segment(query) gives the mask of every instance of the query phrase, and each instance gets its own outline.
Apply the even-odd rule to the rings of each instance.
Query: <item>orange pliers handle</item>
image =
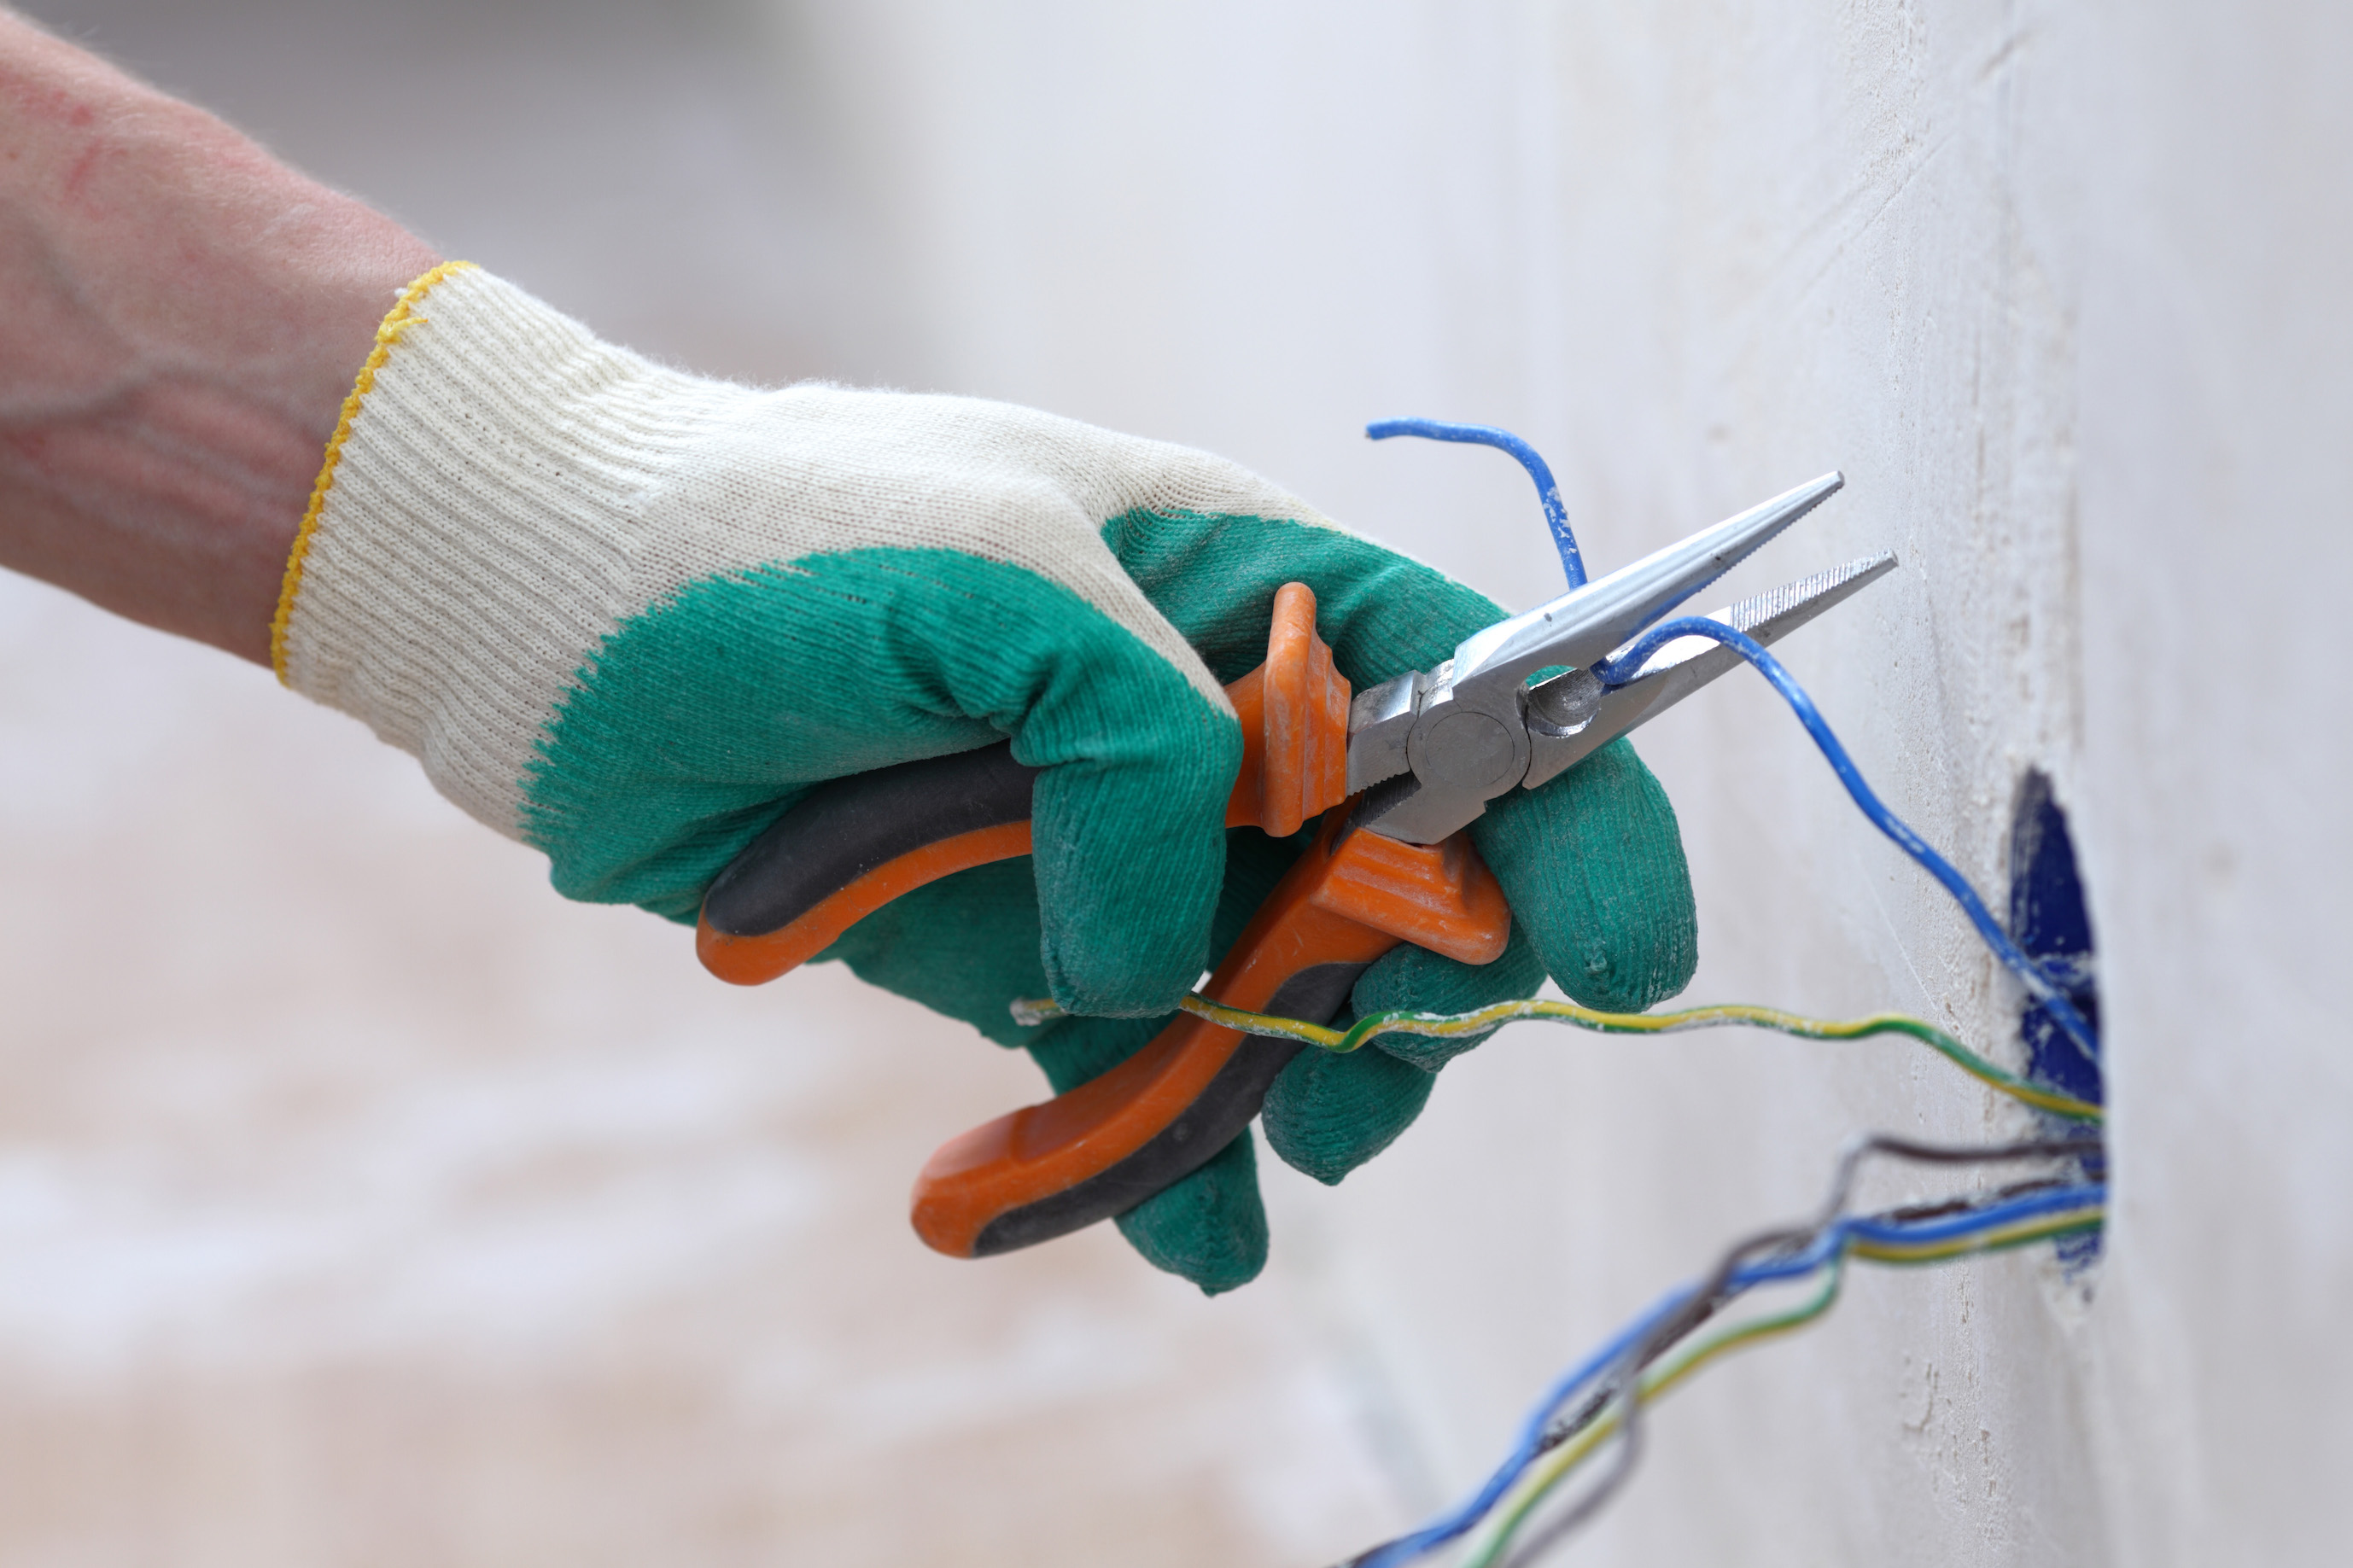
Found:
[[[1462,834],[1426,847],[1351,829],[1345,805],[1349,689],[1314,628],[1314,595],[1296,582],[1277,593],[1266,663],[1226,689],[1244,728],[1245,755],[1225,820],[1285,837],[1319,815],[1325,818],[1314,842],[1262,904],[1204,988],[1207,996],[1230,1006],[1324,1022],[1340,1012],[1363,969],[1403,941],[1475,964],[1493,961],[1507,942],[1511,915],[1501,889]],[[984,1256],[1035,1244],[1127,1210],[1207,1163],[1244,1130],[1298,1043],[1248,1036],[1184,1014],[1134,1055],[1087,1084],[979,1127],[939,1149],[916,1181],[913,1222],[926,1244],[955,1256]],[[1001,745],[832,781],[803,797],[712,883],[698,927],[698,954],[712,973],[738,984],[766,982],[812,958],[859,920],[911,889],[967,868],[1030,852],[1030,771]]]

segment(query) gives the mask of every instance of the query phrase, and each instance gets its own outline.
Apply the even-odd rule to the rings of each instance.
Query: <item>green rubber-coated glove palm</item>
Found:
[[[1496,609],[1436,574],[1345,533],[1257,477],[1214,458],[996,404],[806,385],[769,393],[684,375],[628,354],[488,273],[458,267],[421,278],[396,309],[353,396],[290,567],[272,648],[283,679],[419,756],[438,787],[481,820],[546,851],[559,891],[690,920],[716,871],[817,782],[1010,738],[1016,758],[1036,767],[1034,859],[953,878],[862,922],[835,950],[863,974],[1036,1050],[1059,1082],[1143,1041],[1221,947],[1287,852],[1263,840],[1229,851],[1222,815],[1242,746],[1222,685],[1261,659],[1274,587],[1295,577],[1314,587],[1341,670],[1359,683],[1433,661]],[[1532,987],[1540,961],[1576,989],[1599,973],[1620,1001],[1672,992],[1691,966],[1690,901],[1665,801],[1630,757],[1496,810],[1481,837],[1531,940],[1475,974],[1403,953],[1366,972],[1356,994],[1438,1005]],[[1392,1137],[1428,1091],[1419,1067],[1372,1053],[1287,1073],[1269,1105],[1273,1146],[1328,1180]],[[1265,1243],[1246,1140],[1124,1225],[1151,1258],[1216,1289],[1253,1274]],[[1083,1017],[1030,1035],[1012,1029],[1006,1004],[1043,992]]]

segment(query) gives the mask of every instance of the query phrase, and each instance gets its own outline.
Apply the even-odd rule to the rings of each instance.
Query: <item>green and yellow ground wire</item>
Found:
[[[1758,1027],[1808,1039],[1845,1040],[1895,1034],[1919,1040],[1986,1085],[2019,1101],[2063,1119],[2097,1125],[2104,1119],[2101,1107],[2026,1080],[1990,1061],[1947,1032],[1909,1015],[1883,1013],[1845,1021],[1818,1019],[1753,1005],[1725,1004],[1658,1014],[1607,1013],[1565,1001],[1530,1000],[1503,1003],[1468,1013],[1443,1015],[1400,1010],[1370,1015],[1343,1031],[1301,1020],[1225,1006],[1195,992],[1179,1001],[1182,1010],[1223,1026],[1253,1035],[1292,1039],[1336,1053],[1352,1052],[1380,1035],[1394,1033],[1444,1038],[1477,1033],[1512,1022],[1534,1019],[1564,1023],[1607,1034],[1653,1035],[1736,1025]],[[1063,1016],[1062,1008],[1048,999],[1017,1001],[1011,1009],[1017,1021],[1030,1025]]]

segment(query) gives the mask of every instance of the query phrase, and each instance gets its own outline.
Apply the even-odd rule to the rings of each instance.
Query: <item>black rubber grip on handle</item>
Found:
[[[911,852],[965,833],[1028,819],[1038,770],[1015,762],[1008,742],[976,750],[895,765],[826,782],[797,801],[726,867],[707,890],[702,907],[704,923],[727,936],[757,936],[779,930],[865,875]]]

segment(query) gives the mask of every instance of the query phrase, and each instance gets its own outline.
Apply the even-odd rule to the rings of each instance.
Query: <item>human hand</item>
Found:
[[[358,715],[422,759],[439,787],[480,818],[548,852],[560,891],[691,920],[711,879],[782,811],[819,781],[1010,738],[1016,760],[1035,767],[1033,859],[976,868],[912,893],[853,928],[829,951],[861,974],[1035,1053],[1058,1089],[1092,1076],[1147,1040],[1296,853],[1296,846],[1221,825],[1242,742],[1220,687],[1261,660],[1275,589],[1305,581],[1340,671],[1359,685],[1435,662],[1500,610],[1436,573],[1339,530],[1259,479],[1218,458],[996,404],[810,386],[761,393],[670,373],[609,345],[486,273],[440,272],[396,313],[290,581],[279,649],[288,683]],[[1354,1005],[1456,1009],[1533,991],[1547,967],[1579,998],[1638,1008],[1680,988],[1692,966],[1691,903],[1670,807],[1630,751],[1616,747],[1546,788],[1500,801],[1473,832],[1514,904],[1519,931],[1502,960],[1476,970],[1412,949],[1392,953],[1358,980]],[[1407,1046],[1293,1064],[1267,1100],[1269,1140],[1287,1160],[1332,1181],[1392,1140],[1425,1101],[1440,1055]],[[1121,1220],[1147,1257],[1215,1290],[1240,1283],[1263,1261],[1265,1235],[1247,1141]],[[1022,1030],[1006,1005],[1044,991],[1080,1017]]]

